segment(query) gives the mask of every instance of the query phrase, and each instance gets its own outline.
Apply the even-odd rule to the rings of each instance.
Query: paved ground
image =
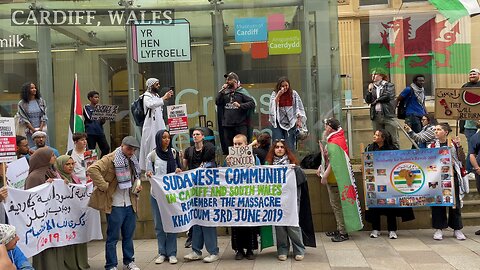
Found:
[[[454,239],[452,230],[445,232],[443,241],[436,241],[432,239],[433,230],[407,230],[398,232],[399,239],[391,240],[384,233],[377,239],[369,239],[369,232],[364,231],[352,234],[352,240],[339,243],[333,243],[322,233],[317,233],[317,248],[307,248],[304,261],[298,262],[291,258],[283,262],[277,260],[275,247],[269,248],[259,253],[254,261],[243,260],[239,261],[234,261],[234,253],[231,248],[229,237],[219,237],[219,244],[221,259],[214,263],[209,264],[198,261],[185,263],[182,257],[191,251],[183,247],[185,238],[178,238],[178,264],[172,266],[167,262],[157,266],[153,261],[156,256],[157,248],[155,239],[135,240],[135,253],[137,265],[143,270],[152,269],[171,269],[194,270],[209,269],[242,270],[246,269],[259,270],[342,269],[415,269],[435,270],[452,269],[480,269],[480,236],[474,236],[475,227],[467,227],[463,230],[468,239],[464,241]],[[104,269],[104,241],[96,241],[89,244],[89,258],[92,269]],[[120,242],[117,248],[117,253],[121,259]]]

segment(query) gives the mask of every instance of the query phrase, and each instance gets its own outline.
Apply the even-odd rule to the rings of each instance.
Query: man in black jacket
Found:
[[[218,113],[219,131],[221,128],[221,135],[223,132],[223,137],[221,136],[223,152],[228,154],[228,146],[233,146],[233,138],[238,134],[243,134],[249,137],[248,132],[250,128],[250,117],[251,113],[255,107],[255,102],[246,89],[240,86],[239,76],[231,71],[230,73],[224,75],[226,82],[216,96],[216,102]]]
[[[399,149],[399,139],[396,120],[395,122],[395,107],[396,103],[395,96],[395,84],[388,82],[388,76],[384,74],[378,73],[373,75],[373,82],[369,84],[367,94],[366,92],[365,99],[366,103],[370,104],[370,117],[372,121],[373,130],[386,129],[392,136],[393,142]]]

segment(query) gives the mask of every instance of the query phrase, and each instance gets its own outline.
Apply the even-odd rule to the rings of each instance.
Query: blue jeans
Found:
[[[288,255],[289,250],[290,246],[290,241],[292,242],[293,250],[294,255],[305,255],[305,248],[302,237],[302,232],[300,227],[288,226],[275,226],[277,246],[278,255]]]
[[[467,140],[468,145],[468,149],[470,149],[470,139],[477,131],[477,129],[467,129],[467,127],[464,131],[464,134]],[[466,171],[468,172],[472,171],[472,166],[469,157],[469,156],[467,153],[466,164]],[[468,151],[466,152],[468,153]]]
[[[216,227],[209,227],[197,225],[193,225],[192,242],[192,250],[201,256],[204,243],[209,254],[214,255],[218,255],[219,251],[217,240],[217,232]]]
[[[155,231],[157,239],[158,247],[158,254],[168,257],[172,256],[176,256],[177,252],[177,233],[167,233],[163,230],[163,226],[160,211],[156,199],[152,196],[150,196],[151,207],[155,226]]]
[[[119,239],[120,232],[122,236],[122,239],[123,264],[127,265],[134,260],[134,250],[133,239],[136,223],[136,215],[132,206],[124,207],[117,207],[113,206],[110,214],[106,214],[107,224],[107,237],[105,246],[106,250],[105,254],[106,260],[105,269],[109,269],[117,266],[118,263],[116,249],[116,245]]]
[[[277,124],[277,128],[272,127],[272,143],[279,139],[283,139],[285,140],[288,147],[291,151],[296,151],[295,144],[296,146],[296,127],[294,127],[287,131],[278,126],[278,122]]]

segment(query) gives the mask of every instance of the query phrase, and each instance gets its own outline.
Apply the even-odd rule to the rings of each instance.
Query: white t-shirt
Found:
[[[86,171],[86,163],[84,158],[84,154],[85,150],[80,153],[73,149],[71,156],[72,158],[75,162],[74,170],[73,174],[78,177],[81,181],[82,184],[85,184],[87,182]]]

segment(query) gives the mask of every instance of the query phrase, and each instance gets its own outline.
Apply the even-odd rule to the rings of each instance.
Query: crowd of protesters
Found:
[[[133,241],[137,217],[139,192],[143,191],[140,179],[144,173],[147,178],[201,168],[217,167],[215,145],[204,140],[206,129],[194,128],[192,134],[193,145],[182,151],[172,147],[172,138],[163,119],[164,102],[173,96],[173,91],[168,91],[160,97],[160,81],[154,77],[146,81],[143,107],[146,113],[140,142],[132,136],[123,137],[121,146],[111,152],[103,130],[104,120],[93,120],[92,115],[100,99],[98,91],[90,91],[87,96],[90,103],[83,108],[86,133],[73,133],[74,148],[63,155],[48,142],[47,117],[47,106],[35,84],[30,82],[23,85],[17,118],[24,136],[17,136],[17,158],[25,157],[29,164],[29,174],[25,183],[25,190],[62,178],[66,185],[93,183],[95,189],[91,196],[89,206],[105,213],[107,224],[105,251],[106,269],[117,269],[118,263],[116,247],[121,235],[124,269],[136,270]],[[480,182],[479,154],[480,144],[480,133],[469,133],[467,157],[457,136],[448,140],[452,130],[447,123],[437,123],[432,114],[428,114],[425,105],[424,75],[418,75],[395,99],[395,86],[385,74],[374,73],[365,95],[365,100],[370,106],[370,115],[374,132],[373,141],[364,151],[399,150],[398,122],[394,111],[402,100],[406,105],[405,133],[421,148],[450,147],[453,161],[456,208],[440,206],[431,207],[434,240],[442,240],[444,229],[450,226],[454,231],[454,236],[459,240],[463,240],[461,211],[462,197],[468,190],[463,180],[465,168],[477,178],[477,189]],[[272,128],[271,133],[256,134],[256,139],[252,141],[251,117],[257,104],[241,83],[238,74],[232,72],[225,74],[226,83],[219,90],[215,99],[218,113],[218,125],[222,146],[241,147],[250,144],[254,147],[256,165],[292,165],[299,169],[299,164],[296,148],[301,133],[307,129],[306,113],[299,93],[291,88],[290,81],[285,76],[279,79],[270,97],[269,121]],[[33,257],[31,265],[16,245],[17,239],[14,226],[0,223],[0,265],[2,269],[85,269],[89,269],[86,243],[46,249]],[[322,162],[317,171],[320,182],[326,186],[337,229],[326,234],[334,242],[342,242],[350,239],[340,200],[341,196],[327,144],[335,144],[348,157],[349,151],[340,121],[332,117],[324,121],[324,132],[319,144]],[[193,250],[183,257],[185,261],[203,260],[206,264],[220,260],[216,227],[194,225],[188,233],[189,239],[185,245]],[[305,240],[305,232],[303,226],[275,226],[278,260],[287,261],[291,242],[293,249],[293,258],[298,261],[304,260],[306,246],[311,246]],[[164,232],[158,201],[150,190],[150,200],[155,233],[158,241],[156,264],[167,262],[177,264],[177,234]],[[371,225],[370,238],[379,238],[381,229],[380,216],[385,215],[387,219],[388,238],[398,239],[396,217],[401,217],[403,221],[415,219],[412,208],[371,208],[365,212],[365,218]],[[254,260],[262,228],[250,226],[231,227],[231,241],[236,260]],[[101,152],[101,159],[89,165],[85,157],[88,151],[98,146]],[[479,80],[480,73],[478,69],[471,69],[469,76],[469,82],[462,87],[476,87]],[[305,183],[297,173],[298,210],[302,207],[301,201],[306,196],[301,187]],[[2,187],[0,191],[0,201],[8,198],[8,188]],[[480,128],[480,122],[465,123],[465,129]],[[204,246],[209,255],[202,257],[202,250]],[[230,166],[228,157],[223,166]],[[228,148],[223,148],[223,154],[227,153]]]

